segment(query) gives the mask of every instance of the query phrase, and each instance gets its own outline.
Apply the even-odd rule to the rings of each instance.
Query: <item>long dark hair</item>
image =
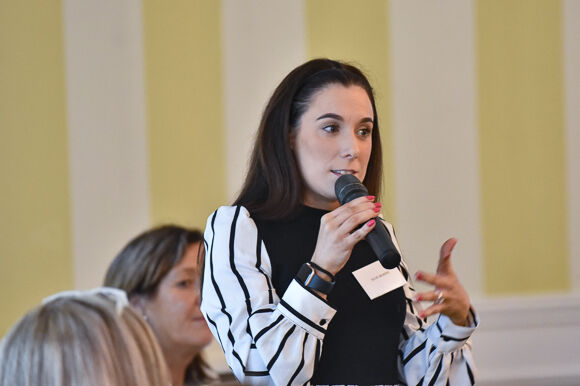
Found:
[[[359,86],[365,90],[372,105],[374,125],[372,132],[372,149],[365,178],[363,182],[371,195],[379,196],[382,176],[382,154],[378,119],[376,109],[373,90],[368,80],[362,72],[353,65],[328,59],[313,59],[297,67],[286,76],[274,91],[263,113],[254,145],[248,172],[242,189],[234,204],[245,206],[254,217],[264,219],[285,218],[293,215],[301,204],[303,198],[304,186],[299,168],[290,145],[290,138],[297,128],[315,93],[332,84],[339,84],[347,87],[353,85]]]
[[[137,236],[127,244],[115,258],[107,270],[104,281],[104,286],[119,288],[125,291],[129,297],[136,295],[147,296],[153,296],[162,280],[183,258],[187,248],[194,243],[200,242],[200,249],[198,255],[198,263],[203,263],[203,235],[198,229],[189,229],[174,225],[163,225],[144,232]],[[187,367],[185,381],[186,385],[200,384],[210,379],[209,375],[210,367],[204,360],[202,354],[198,353]]]

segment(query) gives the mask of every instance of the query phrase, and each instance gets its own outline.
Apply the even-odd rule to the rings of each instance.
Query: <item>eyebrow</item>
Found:
[[[182,268],[177,271],[178,272],[188,274],[196,274],[200,271],[198,269],[189,267],[187,268]]]
[[[331,113],[327,113],[318,117],[316,120],[322,120],[320,119],[330,118],[342,121],[344,120],[343,117],[337,114]],[[365,123],[367,122],[374,123],[373,119],[369,117],[364,117],[366,118],[361,119],[360,123]]]

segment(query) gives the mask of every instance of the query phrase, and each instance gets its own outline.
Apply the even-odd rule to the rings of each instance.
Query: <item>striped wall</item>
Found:
[[[517,299],[533,296],[577,296],[580,292],[580,42],[580,0],[443,0],[436,3],[396,0],[348,1],[183,0],[163,3],[147,0],[21,1],[0,0],[0,215],[3,220],[0,233],[0,335],[43,296],[67,287],[86,288],[98,285],[111,258],[131,236],[152,225],[171,221],[203,228],[205,217],[217,206],[232,200],[243,181],[254,132],[268,95],[288,71],[310,57],[329,56],[357,63],[367,72],[376,89],[385,158],[384,215],[395,224],[402,248],[413,269],[435,269],[440,244],[451,235],[460,239],[453,257],[456,269],[475,302],[487,310],[488,300]]]

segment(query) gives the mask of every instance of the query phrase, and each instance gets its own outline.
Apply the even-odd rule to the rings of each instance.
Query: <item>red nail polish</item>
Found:
[[[373,196],[369,195],[368,197],[367,195],[367,199],[370,201],[373,201],[375,198],[375,196]]]
[[[416,301],[421,301],[422,299],[423,298],[419,295],[416,296]]]
[[[420,315],[420,316],[423,320],[425,317],[425,312],[421,312]]]
[[[373,210],[375,213],[379,213],[381,211],[381,207],[376,207],[376,205],[373,209]]]
[[[375,224],[375,220],[373,219],[371,220],[366,224],[368,225],[366,226],[371,227]]]

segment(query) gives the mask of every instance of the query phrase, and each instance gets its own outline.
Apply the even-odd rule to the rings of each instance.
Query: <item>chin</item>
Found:
[[[207,336],[199,334],[196,337],[195,341],[190,342],[192,347],[193,348],[194,348],[198,351],[200,351],[207,347],[212,343],[213,339],[213,336],[210,332]]]
[[[213,340],[213,335],[211,331],[207,325],[198,325],[196,326],[192,326],[189,330],[189,336],[198,343],[201,342],[206,341],[211,342],[212,338]]]

